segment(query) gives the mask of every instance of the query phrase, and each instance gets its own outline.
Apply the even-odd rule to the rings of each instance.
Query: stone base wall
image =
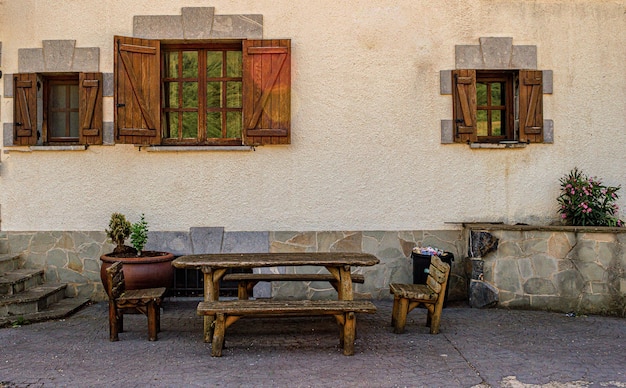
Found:
[[[411,250],[416,246],[434,246],[453,253],[457,259],[454,263],[450,283],[449,300],[463,300],[467,298],[465,273],[460,254],[465,250],[462,231],[432,231],[290,232],[226,232],[222,227],[209,228],[200,227],[178,232],[149,232],[148,244],[145,249],[169,251],[176,255],[225,252],[292,252],[343,251],[372,253],[380,259],[380,264],[373,267],[354,268],[356,272],[365,274],[366,284],[355,284],[355,291],[379,299],[390,298],[389,282],[412,282],[412,269]],[[47,281],[68,283],[68,296],[85,296],[98,301],[107,298],[99,278],[100,256],[113,250],[113,245],[108,242],[104,232],[0,232],[0,247],[5,253],[19,254],[24,268],[45,268]],[[313,299],[331,298],[335,290],[326,282],[303,283],[299,282],[261,283],[255,287],[255,297],[305,297]],[[294,268],[265,268],[261,270],[280,273],[294,271]],[[299,271],[320,271],[319,267],[295,269]]]
[[[596,314],[626,316],[626,228],[543,227],[495,225],[469,225],[467,231],[486,231],[498,239],[496,250],[482,257],[482,280],[497,290],[498,307],[545,310],[586,314]]]

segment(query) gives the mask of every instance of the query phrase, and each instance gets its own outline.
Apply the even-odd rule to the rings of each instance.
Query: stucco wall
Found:
[[[89,147],[86,151],[2,152],[0,168],[0,229],[7,231],[87,231],[104,229],[112,212],[121,211],[134,221],[144,211],[152,230],[179,231],[194,226],[222,226],[229,230],[261,231],[387,230],[432,230],[459,229],[449,221],[490,221],[548,223],[555,220],[559,178],[576,166],[612,185],[626,184],[624,176],[626,132],[626,75],[623,70],[626,59],[626,1],[570,0],[539,1],[477,0],[455,2],[362,0],[358,1],[227,0],[201,1],[104,0],[95,2],[24,0],[0,2],[0,34],[3,74],[18,72],[18,48],[41,48],[42,40],[61,39],[76,40],[76,46],[100,48],[100,72],[113,72],[113,35],[132,35],[133,15],[180,15],[182,7],[214,7],[218,14],[262,14],[264,38],[290,38],[292,42],[292,145],[259,147],[253,152],[222,152],[148,153],[127,145]],[[544,117],[554,121],[554,144],[531,144],[523,149],[473,150],[463,144],[441,144],[440,120],[452,118],[451,96],[440,94],[440,71],[455,68],[455,45],[477,45],[480,37],[512,37],[514,45],[536,45],[539,69],[553,70],[553,94],[544,96]],[[0,117],[3,124],[12,122],[13,98],[1,98]],[[113,121],[112,97],[104,97],[104,121]]]

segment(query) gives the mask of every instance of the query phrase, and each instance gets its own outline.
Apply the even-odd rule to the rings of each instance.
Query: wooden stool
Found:
[[[426,285],[414,284],[406,284],[394,283],[390,284],[390,291],[394,296],[391,324],[394,328],[394,333],[403,333],[405,327],[407,314],[419,305],[425,306],[428,309],[427,324],[430,328],[430,334],[438,334],[439,328],[441,316],[450,269],[450,265],[441,261],[438,256],[432,256]]]

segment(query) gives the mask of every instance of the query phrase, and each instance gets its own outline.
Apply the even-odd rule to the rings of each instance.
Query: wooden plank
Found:
[[[266,274],[252,273],[254,274],[246,273],[231,273],[233,274],[228,274],[223,277],[223,281],[253,281],[257,282],[262,281],[335,281],[338,280],[331,274]],[[351,276],[353,283],[364,283],[364,275],[352,273]]]
[[[216,315],[221,313],[233,315],[276,315],[281,316],[285,314],[291,314],[295,313],[309,315],[332,315],[341,314],[345,312],[370,313],[376,313],[376,306],[370,301],[325,300],[321,301],[301,300],[292,301],[264,300],[227,300],[223,301],[207,301],[199,303],[197,309],[198,315]]]

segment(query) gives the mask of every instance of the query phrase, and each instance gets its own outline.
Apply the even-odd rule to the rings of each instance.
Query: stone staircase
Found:
[[[16,324],[21,324],[62,318],[71,314],[89,302],[88,298],[80,297],[66,298],[66,284],[54,283],[49,283],[45,281],[44,271],[40,269],[19,268],[19,257],[8,254],[0,254],[0,327]]]

